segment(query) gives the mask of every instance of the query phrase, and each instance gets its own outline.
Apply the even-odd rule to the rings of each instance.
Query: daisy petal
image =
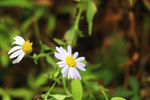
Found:
[[[58,47],[56,47],[56,50],[60,53],[62,53],[62,50]]]
[[[78,69],[80,69],[82,71],[86,71],[86,69],[82,66],[81,66],[77,63],[76,65]]]
[[[61,73],[64,73],[68,71],[68,66],[65,66],[61,71]]]
[[[80,57],[75,60],[79,62],[85,60],[85,57]]]
[[[66,65],[65,61],[61,61],[57,63],[59,66],[60,67],[62,67]]]
[[[11,54],[10,58],[14,58],[20,55],[23,51],[21,50],[19,50]]]
[[[74,68],[74,75],[75,81],[78,77],[76,73],[76,68]]]
[[[15,51],[22,48],[20,47],[22,46],[16,46],[14,47],[7,53],[10,54]]]
[[[85,67],[86,65],[83,63],[79,62],[75,63],[79,66]]]
[[[68,54],[71,55],[72,55],[72,49],[70,45],[68,45]]]
[[[55,52],[54,55],[57,59],[62,60],[64,60],[62,56],[63,55],[59,55],[61,54]]]
[[[63,73],[63,77],[64,77],[68,74],[67,73],[68,72]]]
[[[75,52],[73,56],[73,58],[75,58],[76,59],[79,54],[78,52]]]
[[[15,39],[19,39],[17,40],[24,42],[26,41],[20,36],[16,36]]]
[[[23,52],[16,58],[18,59],[16,59],[11,63],[15,64],[20,62],[24,56],[26,54]]]
[[[81,77],[77,69],[76,68],[74,69],[77,76],[81,81]]]
[[[65,57],[69,55],[68,54],[67,52],[64,48],[63,49],[61,45],[60,48],[60,49],[62,53]]]
[[[74,71],[72,67],[70,69],[69,67],[70,76],[73,80],[74,77]]]

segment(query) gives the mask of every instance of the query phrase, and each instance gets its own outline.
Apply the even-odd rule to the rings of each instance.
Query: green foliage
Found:
[[[1,0],[0,2],[0,6],[19,6],[27,8],[32,8],[33,7],[33,3],[29,0]]]
[[[111,98],[111,100],[126,100],[126,99],[119,97],[115,97]]]
[[[50,97],[51,96],[57,100],[63,100],[67,97],[70,97],[67,95],[56,94],[52,95],[51,93]]]
[[[131,0],[130,1],[131,7],[133,5],[133,1]]]
[[[65,46],[66,45],[65,42],[64,42],[59,39],[55,38],[53,39],[58,45],[62,45]]]
[[[86,12],[86,17],[88,24],[88,30],[90,36],[92,33],[93,19],[94,15],[96,14],[97,10],[96,6],[94,2],[91,1],[93,0],[88,0],[87,4],[88,2]]]
[[[82,37],[83,37],[83,35],[79,28],[79,24],[81,17],[82,12],[85,11],[86,13],[86,19],[88,23],[88,32],[90,36],[92,33],[92,28],[94,15],[96,14],[97,10],[97,8],[95,4],[92,0],[84,0],[77,5],[77,9],[79,9],[78,14],[77,13],[76,19],[74,23],[70,29],[65,33],[65,38],[67,41],[67,43],[72,45],[73,46],[75,45],[79,36]]]
[[[129,79],[129,90],[125,90],[121,87],[115,86],[119,84],[119,79],[122,74],[124,69],[122,66],[129,58],[127,53],[128,43],[123,36],[117,36],[113,35],[107,38],[109,41],[109,45],[105,44],[100,45],[93,40],[97,34],[91,37],[93,41],[91,41],[93,47],[94,48],[90,47],[91,50],[84,48],[78,43],[78,39],[83,37],[90,38],[86,35],[92,35],[93,20],[95,15],[97,12],[97,6],[100,1],[94,0],[77,0],[73,5],[71,0],[64,6],[58,4],[56,11],[54,9],[55,4],[53,0],[51,4],[47,4],[52,1],[51,0],[39,2],[42,0],[1,0],[0,3],[1,8],[6,6],[6,10],[0,10],[2,11],[0,19],[0,64],[4,67],[11,67],[9,68],[2,68],[0,78],[1,83],[0,84],[4,84],[0,90],[0,95],[3,100],[10,100],[13,98],[17,99],[30,100],[34,98],[32,97],[38,96],[46,100],[100,100],[102,99],[109,100],[107,94],[110,84],[116,88],[114,96],[111,100],[127,100],[123,98],[131,98],[131,100],[140,100],[139,93],[139,84],[132,75]],[[72,48],[80,51],[81,49],[81,54],[85,55],[90,59],[89,52],[93,51],[97,53],[95,58],[90,61],[96,64],[91,64],[87,60],[83,61],[86,65],[86,72],[79,71],[82,77],[82,80],[71,80],[71,81],[66,78],[62,77],[61,70],[56,63],[57,60],[54,57],[55,47],[56,45],[66,47],[69,43],[72,47],[76,46],[78,48]],[[12,48],[11,44],[14,40],[14,36],[19,35],[33,39],[33,52],[26,56],[33,60],[36,65],[31,63],[32,68],[27,66],[28,71],[23,77],[23,82],[20,87],[20,83],[16,82],[17,78],[14,74],[22,64],[15,65],[9,64],[9,59],[8,51]],[[58,38],[57,31],[60,23],[56,21],[63,20],[64,22],[66,16],[69,17],[71,24],[70,28],[66,30],[65,34],[61,34],[61,39]],[[82,20],[86,20],[88,25],[87,33],[84,33],[83,28],[80,23]],[[14,7],[21,12],[15,15],[14,13],[9,15],[7,11],[9,9]],[[144,26],[148,31],[149,25],[149,18],[147,18]],[[11,83],[11,88],[6,89],[5,86],[8,79],[10,83],[8,81],[8,87]],[[3,73],[9,73],[13,81],[9,80],[9,75],[8,76]],[[62,18],[60,18],[62,15],[67,15]],[[149,5],[144,2],[145,5],[149,7]],[[89,48],[87,44],[82,44]],[[61,0],[59,4],[64,3]],[[130,1],[131,5],[133,5],[131,0]],[[112,84],[113,81],[115,84]],[[107,33],[107,35],[111,33]],[[57,38],[53,37],[56,36]],[[104,88],[107,87],[108,89]],[[98,49],[101,48],[101,50]],[[24,86],[24,88],[21,87]]]
[[[83,92],[83,88],[80,80],[78,79],[76,80],[72,80],[71,83],[71,89],[73,97],[74,100],[82,100]]]

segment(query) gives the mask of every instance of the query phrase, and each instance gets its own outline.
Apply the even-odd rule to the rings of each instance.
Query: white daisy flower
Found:
[[[54,53],[54,54],[57,59],[62,60],[56,64],[60,65],[59,66],[59,67],[63,67],[61,71],[61,72],[63,75],[64,78],[67,74],[68,72],[68,79],[71,79],[69,78],[74,79],[72,78],[76,79],[80,79],[81,81],[81,77],[77,69],[79,69],[83,71],[85,71],[87,70],[83,67],[87,66],[83,63],[81,61],[85,60],[85,57],[81,57],[77,58],[79,53],[77,52],[75,52],[72,56],[72,49],[70,45],[68,45],[68,51],[67,51],[60,46],[61,47],[56,47],[56,50],[59,51]]]
[[[14,46],[8,53],[8,54],[12,54],[10,56],[10,58],[17,58],[11,63],[15,64],[20,62],[25,55],[25,54],[29,54],[32,50],[32,44],[29,40],[25,41],[21,36],[17,36],[13,39],[16,41],[12,43],[12,45],[16,44],[18,46]]]

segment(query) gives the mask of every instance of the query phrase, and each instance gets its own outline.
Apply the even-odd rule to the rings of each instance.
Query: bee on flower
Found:
[[[28,54],[32,52],[32,44],[29,40],[25,41],[21,36],[17,36],[13,39],[16,40],[11,44],[14,45],[14,44],[17,45],[13,47],[8,53],[8,54],[12,54],[10,56],[11,60],[13,58],[17,58],[11,63],[15,64],[18,63],[22,60],[26,53],[27,54]]]
[[[67,51],[63,48],[60,46],[61,47],[56,47],[57,52],[54,53],[55,57],[60,60],[61,60],[61,61],[57,63],[59,67],[62,67],[61,74],[62,72],[64,78],[67,74],[68,72],[68,79],[71,79],[69,78],[74,79],[72,78],[76,79],[80,79],[81,81],[81,77],[77,69],[82,70],[80,71],[85,71],[87,70],[83,67],[87,66],[83,63],[81,62],[86,59],[84,58],[86,57],[78,57],[79,53],[77,52],[76,51],[73,55],[72,53],[72,49],[70,45],[68,45],[67,49],[68,49]]]

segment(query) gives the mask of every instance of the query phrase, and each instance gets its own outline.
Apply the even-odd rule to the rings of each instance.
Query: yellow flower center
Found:
[[[76,62],[74,58],[71,56],[67,56],[65,59],[68,66],[71,67],[75,67]]]
[[[22,49],[25,53],[29,54],[32,50],[32,43],[28,40],[24,42],[22,46]]]

